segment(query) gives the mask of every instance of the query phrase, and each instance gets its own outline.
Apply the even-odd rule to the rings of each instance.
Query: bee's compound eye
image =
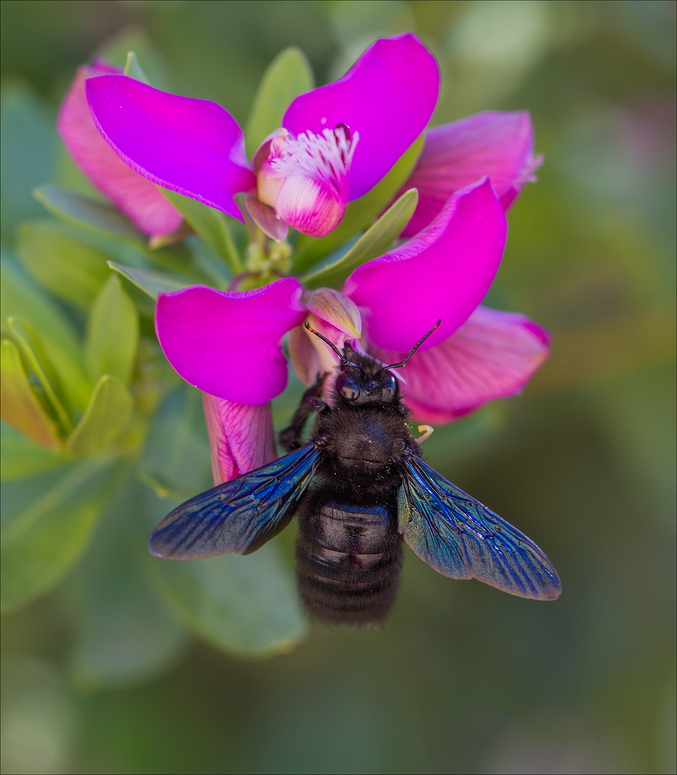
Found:
[[[397,395],[399,392],[399,383],[397,379],[394,375],[389,375],[389,378],[387,386],[387,390],[393,395]]]
[[[336,389],[339,394],[349,401],[354,401],[360,396],[360,392],[356,385],[343,375],[339,375],[336,381]]]

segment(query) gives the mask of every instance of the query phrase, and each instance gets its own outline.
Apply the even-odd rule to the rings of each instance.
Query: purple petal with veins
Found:
[[[489,181],[484,181],[452,196],[429,226],[410,240],[381,257],[372,260],[357,268],[346,280],[342,292],[351,298],[360,309],[368,341],[382,349],[406,352],[441,318],[441,325],[421,346],[420,351],[426,350],[445,340],[464,323],[485,296],[498,269],[505,244],[507,226],[504,211]]]
[[[243,133],[234,118],[223,108],[214,102],[168,94],[128,77],[109,75],[86,81],[86,91],[93,118],[101,134],[122,160],[138,173],[152,182],[195,199],[242,221],[242,216],[233,198],[239,192],[254,190],[257,184],[245,158]]]
[[[472,411],[489,401],[514,395],[520,392],[549,354],[550,333],[528,318],[519,314],[478,307],[463,325],[445,341],[424,352],[417,352],[400,371],[405,381],[402,387],[405,402],[414,413],[414,417],[421,422],[443,424]],[[387,363],[399,362],[407,353],[396,351],[386,351],[370,345],[368,352]]]
[[[159,295],[155,320],[158,339],[170,363],[183,379],[206,393],[226,400],[249,405],[259,405],[267,402],[283,391],[287,383],[287,361],[282,352],[281,339],[285,333],[302,322],[306,314],[300,300],[302,288],[294,278],[283,278],[261,288],[243,292],[225,292],[202,286],[193,286],[176,292]]]
[[[485,112],[445,125],[432,128],[426,132],[424,148],[413,173],[397,195],[398,197],[410,188],[417,188],[419,193],[417,209],[402,234],[403,238],[412,236],[429,224],[441,210],[450,195],[488,175],[504,209],[508,208],[525,184],[534,179],[533,174],[542,162],[542,157],[534,157],[534,134],[529,111],[515,112]]]
[[[276,458],[276,453],[271,406],[270,402],[256,406],[250,406],[232,402],[203,393],[203,400],[206,422],[209,435],[213,475],[215,486],[220,484],[264,465]]]

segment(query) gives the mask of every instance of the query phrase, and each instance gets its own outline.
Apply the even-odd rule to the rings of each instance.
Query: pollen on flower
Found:
[[[359,132],[351,133],[347,126],[339,123],[334,130],[324,129],[321,135],[308,131],[300,134],[296,137],[288,136],[279,156],[271,161],[271,167],[280,177],[285,178],[300,174],[316,180],[334,188],[340,197],[342,188],[348,176],[355,148],[359,139]]]

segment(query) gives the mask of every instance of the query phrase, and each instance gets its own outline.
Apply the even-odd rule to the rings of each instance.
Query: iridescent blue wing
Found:
[[[285,527],[293,516],[315,472],[320,454],[317,445],[313,442],[267,465],[218,486],[191,499],[174,510],[160,523],[151,536],[148,547],[152,555],[171,559],[198,559],[231,552],[247,554],[256,550]]]
[[[399,529],[412,550],[426,563],[443,575],[459,579],[474,578],[511,594],[527,598],[546,600],[557,598],[562,590],[556,571],[546,556],[535,543],[499,516],[448,481],[418,457],[408,453],[405,465],[405,473],[399,495]]]

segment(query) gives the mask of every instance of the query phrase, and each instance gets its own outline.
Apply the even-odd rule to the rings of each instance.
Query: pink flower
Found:
[[[417,188],[419,195],[417,209],[402,234],[403,237],[413,236],[430,223],[453,193],[475,182],[484,176],[489,177],[503,207],[507,210],[526,183],[535,180],[534,173],[543,162],[543,157],[534,155],[534,134],[529,111],[513,112],[485,112],[426,131],[423,151],[412,174],[397,196],[412,188]]]
[[[254,406],[245,405],[232,402],[203,393],[203,400],[206,422],[209,435],[213,477],[216,485],[267,464],[276,458],[276,452],[270,403]]]
[[[216,483],[263,464],[275,454],[270,400],[286,388],[287,362],[282,349],[282,337],[289,332],[289,353],[295,370],[307,385],[337,364],[334,353],[301,327],[305,319],[340,347],[347,341],[385,362],[397,362],[440,318],[442,322],[402,371],[404,397],[421,422],[447,423],[490,400],[518,393],[548,354],[548,333],[526,317],[480,307],[501,261],[507,230],[505,211],[542,161],[533,153],[533,133],[529,113],[484,113],[429,131],[420,160],[403,189],[419,188],[419,205],[402,235],[412,239],[355,269],[339,290],[307,290],[294,277],[284,277],[256,290],[223,292],[199,285],[158,297],[155,331],[168,360],[184,379],[203,391]],[[233,196],[244,191],[249,212],[262,229],[275,240],[284,239],[289,225],[310,236],[324,236],[341,222],[347,202],[362,196],[381,179],[424,128],[435,106],[439,75],[433,58],[412,34],[376,41],[343,79],[295,98],[283,118],[282,125],[261,144],[250,167],[245,157],[243,133],[229,113],[215,103],[165,94],[132,79],[114,75],[88,80],[87,93],[94,121],[115,153],[147,180],[191,197],[243,220]]]
[[[518,393],[547,355],[548,333],[524,316],[478,308],[500,265],[507,229],[503,207],[487,179],[454,194],[431,223],[411,240],[358,268],[348,277],[341,292],[324,289],[308,293],[295,278],[283,278],[251,292],[223,292],[199,285],[159,297],[156,313],[156,330],[161,346],[172,365],[185,380],[224,403],[234,402],[242,416],[260,417],[256,413],[287,386],[287,366],[280,341],[288,330],[291,359],[300,377],[309,385],[318,373],[335,365],[335,357],[321,342],[318,350],[300,325],[310,313],[313,324],[340,346],[347,340],[355,344],[360,337],[364,349],[385,362],[396,362],[440,318],[443,323],[426,341],[403,371],[403,393],[418,420],[444,424],[492,399]],[[263,432],[261,423],[256,427],[260,438],[272,439],[272,424]]]
[[[434,424],[445,424],[473,411],[489,401],[514,395],[520,392],[549,354],[550,333],[524,315],[499,311],[479,306],[461,326],[445,341],[422,353],[418,352],[399,372],[404,380],[403,390],[407,404],[419,422]],[[385,350],[371,344],[367,349],[372,355],[385,363],[397,363],[407,355],[404,350]]]
[[[93,185],[115,204],[140,230],[155,239],[175,232],[182,224],[182,216],[168,201],[154,185],[136,173],[120,160],[103,139],[93,122],[85,94],[85,79],[114,74],[119,78],[122,70],[98,58],[89,66],[84,65],[79,68],[61,106],[57,122],[57,128],[71,157]]]
[[[329,234],[341,220],[348,202],[363,196],[382,178],[425,128],[434,110],[439,90],[439,72],[434,58],[411,32],[375,42],[342,79],[297,97],[287,109],[279,129],[266,139],[255,155],[252,169],[245,158],[243,133],[233,117],[217,103],[167,94],[121,74],[88,79],[86,89],[92,116],[104,139],[121,159],[149,181],[184,194],[242,221],[242,217],[233,197],[242,191],[248,194],[247,206],[253,218],[270,237],[283,239],[288,225],[315,238]]]

